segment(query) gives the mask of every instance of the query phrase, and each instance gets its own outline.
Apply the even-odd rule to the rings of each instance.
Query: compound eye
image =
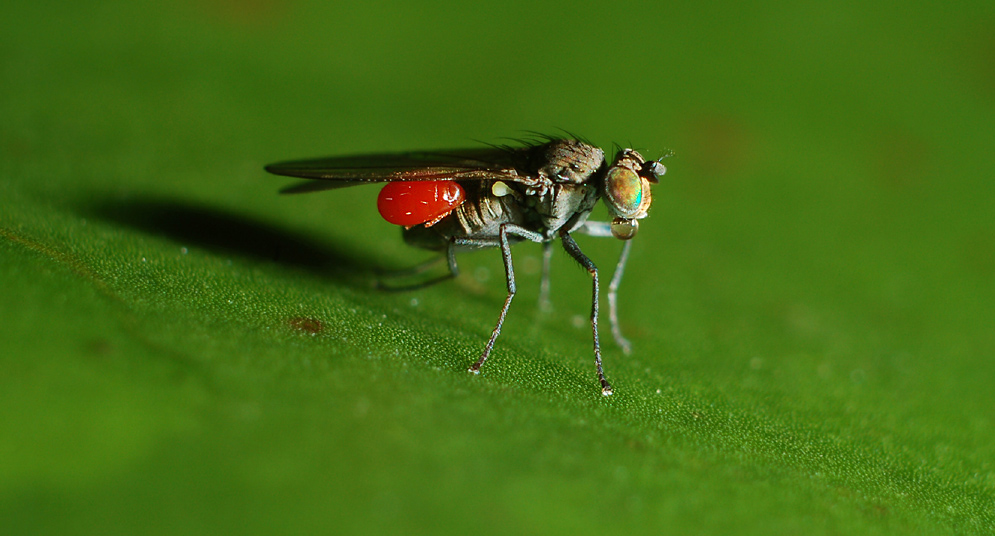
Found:
[[[610,227],[613,236],[622,240],[628,240],[634,237],[638,230],[638,220],[633,219],[615,218],[612,222]]]
[[[605,179],[605,192],[606,200],[615,216],[622,218],[634,218],[639,212],[643,197],[642,184],[642,178],[633,170],[623,167],[617,167],[610,169]]]

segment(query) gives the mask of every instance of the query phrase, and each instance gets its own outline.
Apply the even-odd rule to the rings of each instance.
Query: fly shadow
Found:
[[[257,261],[266,261],[309,272],[316,275],[356,286],[371,288],[378,268],[373,259],[334,242],[317,239],[311,236],[281,228],[277,225],[249,216],[185,200],[152,198],[130,198],[126,201],[109,201],[89,206],[85,211],[88,216],[110,221],[153,235],[165,237],[185,247],[195,247],[221,255],[229,255]]]

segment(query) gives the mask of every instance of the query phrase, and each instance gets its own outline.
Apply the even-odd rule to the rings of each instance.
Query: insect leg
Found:
[[[616,342],[622,349],[625,354],[631,353],[631,343],[622,335],[618,319],[617,304],[617,292],[621,282],[631,245],[632,241],[628,240],[624,242],[621,253],[608,289],[609,311],[610,324],[613,336]]]
[[[444,257],[438,256],[440,257],[434,257],[424,262],[412,267],[395,270],[382,269],[377,268],[375,272],[377,276],[388,278],[399,278],[415,276],[420,274],[428,270],[436,265],[443,260]]]
[[[614,392],[603,372],[599,339],[598,326],[599,302],[599,283],[598,270],[595,264],[582,252],[577,244],[567,232],[561,230],[560,235],[564,248],[575,260],[587,270],[593,279],[593,287],[591,320],[596,368],[602,388],[602,394],[606,396],[610,395]]]
[[[608,292],[609,308],[609,318],[613,337],[615,341],[622,349],[625,354],[631,353],[631,344],[622,334],[619,323],[617,307],[617,292],[620,285],[631,246],[631,240],[625,240],[622,251],[611,280]],[[588,221],[577,230],[590,236],[603,237],[612,237],[610,226],[607,222],[596,222]]]
[[[596,221],[587,221],[574,231],[591,236],[604,238],[613,237],[611,230],[610,224],[606,222]]]
[[[456,246],[456,242],[454,239],[450,239],[447,247],[446,256],[449,272],[449,276],[454,278],[459,275],[459,271],[455,256]]]
[[[380,273],[377,275],[393,278],[400,278],[416,276],[424,272],[438,264],[444,258],[447,260],[448,273],[444,275],[432,278],[421,282],[405,285],[393,286],[384,284],[382,280],[378,280],[376,285],[378,289],[388,291],[406,291],[424,288],[455,277],[460,273],[455,258],[455,250],[456,244],[454,239],[451,239],[447,246],[445,257],[441,257],[437,257],[408,269],[401,270],[384,273]]]
[[[517,225],[505,223],[500,226],[497,244],[501,249],[505,267],[508,293],[497,323],[488,342],[485,347],[479,360],[468,370],[475,374],[479,373],[479,369],[487,359],[499,334],[504,322],[512,300],[516,292],[516,286],[512,258],[508,236],[513,235],[535,242],[543,242],[546,238],[540,233],[534,232]],[[453,242],[457,245],[465,245],[479,247],[495,245],[491,239],[459,238]]]
[[[552,253],[552,243],[548,241],[543,243],[542,273],[541,277],[539,295],[539,307],[540,311],[550,311],[552,308],[550,297],[550,269]]]
[[[502,309],[497,323],[492,332],[492,334],[481,355],[478,361],[470,367],[469,371],[477,375],[480,368],[487,359],[500,332],[512,300],[516,292],[516,287],[510,247],[508,239],[508,224],[500,225],[499,240],[505,267],[508,294]]]

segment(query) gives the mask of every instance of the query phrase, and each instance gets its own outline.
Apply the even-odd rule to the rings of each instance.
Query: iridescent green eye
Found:
[[[621,166],[610,169],[605,179],[605,194],[607,203],[617,217],[626,218],[632,218],[638,214],[642,201],[642,179],[632,170]]]

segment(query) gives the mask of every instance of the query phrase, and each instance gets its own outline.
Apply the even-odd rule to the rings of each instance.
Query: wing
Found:
[[[283,189],[281,193],[300,193],[345,187],[363,183],[378,182],[431,180],[526,180],[532,173],[527,169],[537,147],[528,146],[519,148],[495,147],[402,153],[369,154],[282,162],[268,165],[264,168],[269,172],[279,175],[319,180],[315,182],[299,183]]]

